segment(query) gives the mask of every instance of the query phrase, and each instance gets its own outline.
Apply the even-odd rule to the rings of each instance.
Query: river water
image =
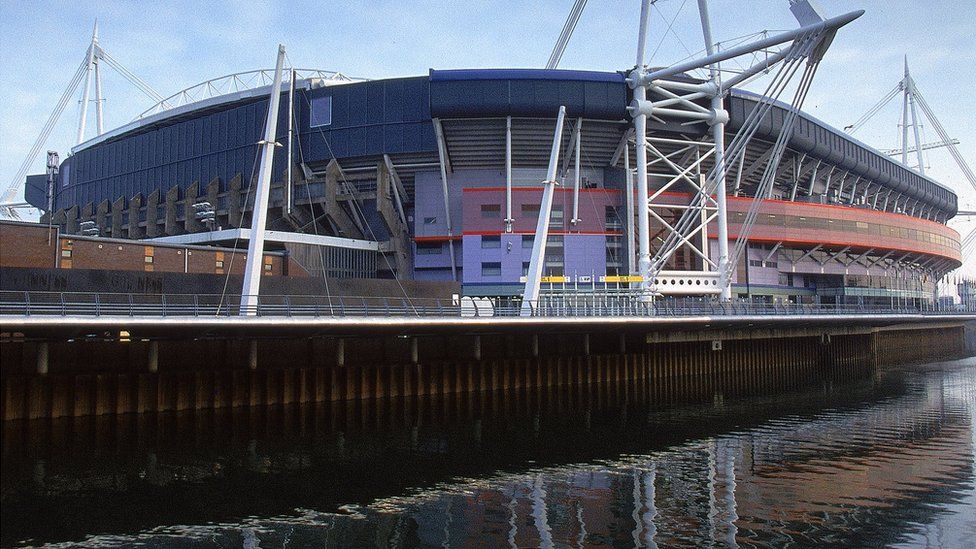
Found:
[[[973,547],[976,542],[976,358],[962,361],[885,369],[869,379],[843,383],[817,383],[805,390],[772,396],[713,396],[707,403],[650,402],[633,388],[606,388],[584,395],[574,390],[279,409],[4,424],[2,444],[2,545],[72,545],[184,547],[425,546],[787,546],[898,546]]]

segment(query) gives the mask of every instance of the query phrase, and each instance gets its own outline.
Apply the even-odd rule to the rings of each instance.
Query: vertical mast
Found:
[[[505,167],[506,183],[506,216],[504,221],[506,232],[512,232],[513,228],[512,205],[512,136],[512,117],[507,115],[506,122]]]
[[[265,228],[269,203],[274,149],[278,145],[275,141],[282,81],[282,71],[285,55],[285,46],[279,45],[274,79],[271,87],[264,139],[259,142],[261,149],[260,167],[257,181],[251,183],[255,196],[252,212],[252,220],[241,300],[241,315],[252,316],[257,313],[258,298],[263,267]]]
[[[636,255],[634,247],[634,217],[635,213],[634,208],[634,188],[633,173],[630,167],[629,140],[625,138],[624,157],[626,185],[625,186],[625,195],[626,213],[624,227],[627,243],[625,247],[627,254],[627,275],[632,276],[636,274]]]
[[[581,150],[581,128],[583,117],[578,117],[574,130],[575,155],[574,174],[573,213],[572,214],[571,224],[575,229],[579,222],[579,197],[581,181],[581,168],[580,164]]]
[[[286,213],[291,215],[293,208],[293,200],[294,202],[292,183],[293,145],[294,123],[294,98],[295,88],[296,72],[293,67],[290,71],[290,76],[288,98],[288,121],[287,126],[288,130],[286,175],[284,189],[286,200]]]
[[[83,86],[83,93],[81,103],[77,136],[77,144],[83,143],[86,126],[89,97],[94,60],[95,49],[97,42],[97,22],[96,22],[92,40],[87,53],[86,66],[86,71]]]
[[[922,142],[920,136],[920,131],[919,122],[917,114],[914,83],[908,70],[907,61],[906,57],[905,72],[906,91],[911,114],[918,165],[917,171],[924,176],[925,171],[922,152]]]
[[[103,111],[103,101],[99,63],[97,20],[93,34],[92,47],[93,52],[91,57],[95,83],[95,91],[96,113],[97,135],[104,134]]]
[[[638,270],[642,280],[640,284],[640,299],[649,300],[651,295],[650,264],[650,233],[649,225],[647,171],[646,130],[647,115],[638,111],[634,117],[637,188],[636,208],[638,219]],[[646,89],[642,81],[647,27],[650,16],[650,7],[654,0],[642,0],[641,8],[636,65],[629,78],[633,91],[634,99],[641,102],[646,100]]]
[[[909,73],[906,54],[904,64],[904,77],[901,83],[903,91],[902,135],[902,162],[906,167],[908,164],[908,151],[909,147],[908,143],[909,111],[909,87],[908,83],[909,77]]]
[[[710,76],[714,94],[711,99],[711,105],[713,117],[711,121],[712,127],[714,147],[717,214],[718,244],[718,256],[717,267],[719,272],[720,300],[727,301],[731,299],[731,271],[729,264],[726,183],[726,174],[727,168],[724,157],[725,147],[724,127],[727,115],[724,109],[721,85],[720,62],[710,64]],[[711,56],[715,53],[713,44],[707,0],[698,0],[701,22],[707,55]],[[707,252],[708,245],[707,238],[701,246]]]

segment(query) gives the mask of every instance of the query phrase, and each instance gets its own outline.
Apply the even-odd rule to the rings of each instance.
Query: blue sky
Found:
[[[177,1],[31,2],[0,0],[0,86],[4,98],[0,116],[0,187],[5,189],[83,56],[95,18],[99,23],[102,47],[165,96],[203,80],[228,73],[273,66],[276,43],[284,43],[295,66],[326,69],[369,78],[424,74],[430,68],[501,67],[544,67],[572,0],[474,2],[434,0],[419,2],[354,1],[238,2]],[[819,0],[830,16],[861,8],[866,15],[840,31],[822,65],[804,108],[807,112],[839,128],[855,121],[899,81],[905,53],[919,87],[952,135],[963,142],[959,149],[971,164],[976,164],[976,118],[971,95],[976,86],[976,9],[972,0]],[[639,0],[590,0],[560,66],[566,68],[617,70],[633,66]],[[647,50],[653,65],[667,65],[703,48],[695,0],[659,0],[652,18]],[[786,0],[711,0],[714,36],[721,41],[764,29],[786,29],[796,27]],[[106,128],[112,128],[129,121],[151,104],[150,100],[107,68],[103,77]],[[899,146],[897,120],[901,108],[895,100],[855,137],[881,149]],[[928,153],[929,173],[960,193],[960,204],[976,210],[976,196],[943,150]],[[65,155],[74,141],[78,112],[77,100],[70,105],[46,147]],[[925,128],[929,142],[936,140],[933,129]],[[37,159],[35,172],[43,171],[43,159]]]

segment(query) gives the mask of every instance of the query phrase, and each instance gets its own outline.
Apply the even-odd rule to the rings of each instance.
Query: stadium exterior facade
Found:
[[[577,196],[571,183],[560,187],[554,199],[544,274],[549,291],[627,285],[633,272],[634,222],[627,215],[625,154],[632,96],[623,73],[552,70],[495,70],[432,70],[427,76],[341,83],[308,78],[283,91],[268,229],[280,236],[268,244],[286,251],[312,275],[338,277],[402,277],[420,280],[459,280],[466,295],[495,297],[520,295],[532,246],[556,113],[564,105],[567,111],[560,176],[569,183],[575,176],[573,132],[579,129],[581,186]],[[935,280],[960,265],[960,236],[945,224],[957,211],[957,196],[948,188],[801,112],[770,192],[733,276],[733,294],[765,300],[860,302],[933,299]],[[82,222],[93,221],[104,237],[231,245],[247,234],[251,184],[271,87],[266,86],[165,109],[82,143],[60,165],[51,220],[69,234],[79,232]],[[729,237],[735,239],[787,110],[778,106],[749,143],[744,160],[728,170]],[[707,171],[709,162],[694,163],[694,149],[666,143],[668,137],[709,141],[706,125],[678,125],[650,122],[647,134],[662,138],[661,151],[677,165]],[[756,101],[752,94],[734,89],[725,102],[730,118],[726,133],[734,134]],[[689,197],[678,186],[659,196],[658,216],[665,221],[677,218]],[[47,207],[47,175],[28,176],[26,198],[32,205]],[[686,250],[671,257],[668,267],[677,272],[694,269],[700,260]],[[675,294],[696,294],[697,279],[672,280]],[[206,224],[195,215],[202,202],[214,210],[215,221]],[[700,235],[714,254],[715,232]],[[653,168],[649,185],[656,190]]]

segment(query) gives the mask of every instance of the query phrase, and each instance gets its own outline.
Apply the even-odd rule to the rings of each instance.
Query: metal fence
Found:
[[[496,302],[486,299],[432,299],[365,296],[259,296],[254,307],[241,307],[241,295],[174,294],[156,295],[116,293],[26,292],[0,291],[0,316],[165,317],[231,317],[245,314],[266,317],[409,317],[475,318],[523,316],[521,302],[510,300]],[[957,306],[874,306],[858,305],[758,303],[747,301],[722,302],[701,298],[663,299],[645,302],[629,297],[605,297],[582,302],[547,299],[530,305],[531,316],[568,318],[573,317],[713,316],[847,314],[893,314],[972,315],[975,311]]]

